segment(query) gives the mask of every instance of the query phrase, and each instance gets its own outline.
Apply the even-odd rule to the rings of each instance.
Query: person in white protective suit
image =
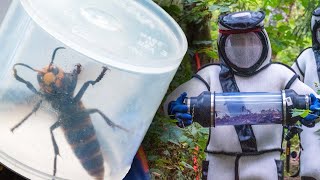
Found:
[[[320,74],[320,7],[313,11],[311,22],[312,38],[312,47],[304,50],[298,57],[296,61],[292,66],[295,71],[300,77],[302,81],[316,91],[320,90],[320,80],[319,82]],[[300,159],[300,173],[301,179],[315,179],[320,180],[320,138],[319,134],[314,133],[320,129],[320,124],[318,124],[313,128],[303,128],[303,132],[301,134],[301,143],[302,149]]]
[[[285,89],[292,89],[302,95],[315,93],[312,89],[300,81],[294,71],[289,67],[280,63],[271,63],[271,48],[269,39],[263,25],[263,21],[265,17],[264,12],[258,12],[246,11],[227,14],[219,16],[219,30],[218,47],[220,60],[220,64],[210,64],[203,67],[191,79],[180,86],[169,95],[164,104],[165,111],[170,117],[174,116],[178,121],[178,126],[184,126],[192,123],[191,115],[187,113],[184,106],[179,107],[179,102],[184,99],[187,93],[188,97],[192,97],[197,96],[204,91],[209,91],[218,93],[227,92],[278,92]],[[225,126],[210,127],[210,135],[205,152],[207,153],[206,161],[203,165],[203,179],[226,180],[240,179],[243,180],[275,180],[283,178],[283,163],[280,159],[280,155],[282,151],[283,125],[268,124],[270,125],[247,125]],[[315,117],[310,119],[302,119],[301,122],[307,126],[313,126]]]

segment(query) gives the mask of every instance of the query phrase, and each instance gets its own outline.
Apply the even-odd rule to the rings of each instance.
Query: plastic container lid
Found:
[[[61,42],[83,54],[95,60],[117,68],[135,72],[148,73],[162,73],[176,69],[179,65],[187,49],[187,42],[185,36],[180,28],[174,20],[163,10],[152,1],[144,0],[96,0],[92,1],[84,0],[56,0],[52,1],[34,0],[20,0],[23,6],[32,19],[46,31]]]

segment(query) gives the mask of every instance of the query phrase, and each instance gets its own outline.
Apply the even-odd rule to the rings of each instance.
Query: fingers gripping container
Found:
[[[132,160],[175,73],[187,49],[187,41],[182,31],[172,18],[151,1],[115,0],[57,0],[53,1],[33,0],[13,0],[0,29],[0,141],[0,162],[20,174],[30,179],[57,179],[122,179],[129,170]]]

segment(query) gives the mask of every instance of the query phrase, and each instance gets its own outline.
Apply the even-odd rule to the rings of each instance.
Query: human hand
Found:
[[[308,127],[313,127],[315,125],[315,121],[318,117],[319,119],[320,111],[320,102],[318,98],[316,98],[314,94],[310,94],[311,102],[309,110],[313,112],[311,113],[310,113],[304,118],[299,121],[304,125]]]
[[[188,109],[187,105],[184,104],[184,100],[187,96],[187,94],[188,93],[184,92],[175,100],[177,101],[171,101],[168,106],[168,113],[171,118],[176,119],[178,120],[177,124],[179,127],[183,127],[188,126],[192,124],[192,116],[188,113]]]

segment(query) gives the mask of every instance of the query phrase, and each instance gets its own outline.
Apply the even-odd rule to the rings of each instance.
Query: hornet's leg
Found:
[[[11,132],[12,132],[17,128],[23,123],[34,113],[39,109],[42,102],[42,100],[40,100],[35,106],[31,112],[26,116],[17,124],[12,128],[11,127]]]
[[[60,121],[58,121],[54,123],[50,128],[50,132],[53,145],[54,149],[54,164],[53,171],[53,175],[54,177],[56,173],[57,157],[59,154],[60,156],[59,152],[59,149],[56,142],[53,132],[53,130],[54,130],[60,126],[61,125]]]
[[[74,101],[75,103],[80,101],[83,95],[87,89],[90,84],[93,85],[94,85],[98,82],[103,78],[105,74],[108,69],[107,67],[103,67],[103,69],[99,76],[98,76],[96,80],[92,81],[93,80],[85,82],[82,87],[74,98]]]
[[[108,125],[114,128],[115,127],[116,127],[125,131],[129,131],[127,129],[121,126],[116,124],[109,119],[104,113],[97,109],[88,109],[84,110],[82,113],[78,114],[81,116],[84,115],[88,115],[93,113],[97,113],[101,115]]]
[[[16,65],[19,65],[24,66],[33,70],[33,68],[25,64],[20,63],[16,63],[18,64],[15,64],[13,70],[14,72],[14,76],[16,80],[25,84],[33,93],[37,94],[42,95],[41,93],[37,91],[35,87],[30,82],[25,80],[22,78],[17,74],[17,70],[15,68]]]

